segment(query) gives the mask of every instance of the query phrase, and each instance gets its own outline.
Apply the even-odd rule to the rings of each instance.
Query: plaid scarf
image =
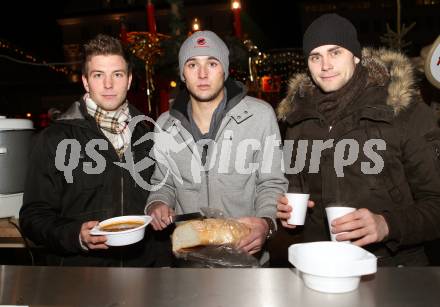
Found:
[[[90,97],[89,94],[85,94],[84,99],[87,108],[87,112],[94,118],[104,134],[110,141],[115,149],[119,157],[122,156],[131,140],[131,133],[128,127],[128,124],[131,118],[129,112],[128,103],[126,100],[116,111],[107,111],[98,106]]]

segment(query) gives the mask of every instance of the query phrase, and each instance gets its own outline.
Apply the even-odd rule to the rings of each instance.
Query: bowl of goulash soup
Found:
[[[152,221],[152,217],[145,215],[132,215],[128,216],[121,216],[112,218],[102,221],[91,230],[90,235],[103,235],[107,237],[106,245],[111,246],[121,246],[133,244],[143,239],[145,234],[145,229],[147,225]]]

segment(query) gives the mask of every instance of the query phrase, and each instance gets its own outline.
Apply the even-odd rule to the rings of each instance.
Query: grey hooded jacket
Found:
[[[175,210],[177,214],[199,211],[201,207],[208,207],[222,210],[229,217],[257,216],[274,218],[276,214],[276,198],[287,190],[287,181],[282,172],[281,165],[280,134],[274,110],[270,105],[263,101],[246,95],[245,87],[239,82],[227,80],[225,84],[227,95],[227,105],[213,142],[204,145],[202,140],[196,143],[190,132],[190,126],[186,109],[189,97],[186,91],[177,98],[171,110],[161,115],[157,122],[154,155],[157,164],[151,182],[159,188],[149,194],[146,210],[154,201],[162,201]]]

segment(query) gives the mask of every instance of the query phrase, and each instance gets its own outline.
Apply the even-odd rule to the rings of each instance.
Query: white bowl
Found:
[[[377,257],[362,248],[354,245],[341,242],[336,242],[326,241],[324,242],[317,242],[297,244],[289,246],[289,261],[301,272],[301,276],[306,286],[317,291],[329,293],[342,293],[352,291],[358,288],[361,276],[375,273],[377,270]]]
[[[145,227],[151,222],[152,218],[151,216],[143,215],[132,215],[130,216],[121,216],[112,218],[102,221],[91,230],[90,233],[92,235],[103,235],[107,237],[106,245],[111,246],[122,246],[132,244],[138,242],[144,238],[145,232]],[[101,228],[113,223],[120,222],[124,222],[127,221],[132,221],[141,222],[144,224],[135,228],[122,231],[113,232],[105,231],[100,230]]]

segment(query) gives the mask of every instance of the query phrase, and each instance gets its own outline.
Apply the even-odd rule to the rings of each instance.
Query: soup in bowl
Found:
[[[129,230],[137,228],[145,224],[144,223],[143,221],[121,221],[119,222],[115,222],[107,225],[103,225],[98,228],[102,231],[111,232],[117,232]]]
[[[136,243],[143,239],[145,234],[145,227],[151,222],[152,218],[146,215],[133,215],[129,216],[121,216],[112,218],[102,221],[91,230],[90,235],[103,235],[107,237],[106,245],[111,246],[122,246]]]

